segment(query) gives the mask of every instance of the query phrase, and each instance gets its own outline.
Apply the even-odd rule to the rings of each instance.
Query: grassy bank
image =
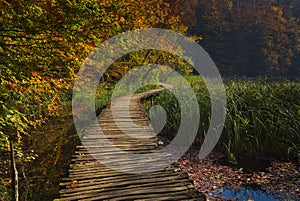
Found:
[[[265,157],[274,157],[282,159],[290,159],[294,160],[300,158],[300,89],[300,83],[295,82],[281,81],[271,83],[258,80],[256,81],[229,81],[225,84],[227,100],[227,115],[224,129],[221,137],[216,149],[225,153],[237,155],[251,155]],[[196,76],[189,76],[187,79],[194,91],[198,100],[200,111],[200,121],[198,135],[195,143],[198,147],[202,143],[210,121],[210,100],[208,92],[202,79]],[[158,104],[164,107],[168,114],[167,126],[163,129],[163,134],[170,138],[174,137],[180,123],[180,109],[174,96],[166,90],[154,99],[154,104]]]

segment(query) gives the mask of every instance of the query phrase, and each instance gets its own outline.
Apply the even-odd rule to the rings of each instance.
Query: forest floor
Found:
[[[194,182],[195,187],[201,192],[205,193],[208,200],[230,200],[223,196],[222,193],[224,189],[232,189],[230,190],[238,189],[242,186],[253,186],[260,187],[261,190],[273,196],[275,200],[300,200],[300,166],[298,164],[276,160],[270,161],[270,162],[265,169],[257,170],[250,170],[237,166],[221,165],[219,162],[223,160],[224,156],[220,154],[213,153],[201,161],[198,157],[199,150],[191,149],[178,161],[181,168],[187,171],[190,177]],[[254,200],[253,198],[248,200]]]

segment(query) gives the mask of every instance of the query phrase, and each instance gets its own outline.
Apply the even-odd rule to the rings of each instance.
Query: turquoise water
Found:
[[[243,186],[238,189],[232,190],[224,188],[225,189],[219,189],[216,193],[215,191],[215,195],[221,195],[228,199],[234,199],[240,201],[246,201],[250,200],[261,201],[280,201],[277,199],[272,195],[264,191],[257,187],[254,188],[249,186]]]

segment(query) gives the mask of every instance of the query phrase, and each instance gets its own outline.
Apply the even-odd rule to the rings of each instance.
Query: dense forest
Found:
[[[149,27],[160,27],[162,23],[165,28],[170,28],[183,33],[188,28],[180,22],[180,15],[170,9],[164,9],[168,4],[161,1],[143,2],[138,3],[133,1],[109,1],[102,3],[95,1],[44,1],[1,1],[1,8],[2,12],[1,19],[1,69],[0,73],[1,85],[1,115],[0,119],[1,131],[1,149],[7,149],[8,136],[20,140],[24,136],[29,135],[27,131],[36,126],[40,125],[50,117],[59,115],[59,111],[70,97],[72,90],[72,82],[83,61],[90,51],[101,42],[117,34],[127,30]],[[123,65],[119,68],[115,67],[108,73],[107,77],[114,77],[129,68]],[[172,4],[175,11],[179,9],[176,4]]]
[[[200,43],[210,54],[216,63],[223,75],[232,77],[237,76],[255,77],[259,76],[266,77],[287,77],[294,78],[299,77],[299,4],[297,1],[277,1],[273,0],[259,1],[204,1],[193,0],[186,4],[186,11],[195,17],[192,18],[194,22],[189,22],[189,33],[199,35],[203,38]]]
[[[18,162],[22,163],[29,160],[35,160],[26,156],[24,144],[28,139],[33,138],[31,131],[54,119],[70,113],[73,83],[77,73],[88,54],[98,45],[109,38],[125,31],[143,28],[156,28],[169,29],[186,35],[200,44],[210,55],[224,78],[249,78],[284,79],[297,80],[300,76],[300,4],[298,0],[188,0],[154,0],[150,1],[118,0],[109,0],[105,1],[91,0],[0,0],[0,85],[0,145],[1,159],[0,166],[8,165],[9,140],[14,141],[18,154]],[[179,72],[185,75],[195,73],[185,62],[165,52],[153,51],[143,51],[132,53],[117,60],[106,72],[102,83],[103,89],[111,86],[130,70],[138,66],[151,63],[168,64]],[[7,171],[0,172],[0,182],[8,175]],[[108,101],[101,103],[105,105]]]

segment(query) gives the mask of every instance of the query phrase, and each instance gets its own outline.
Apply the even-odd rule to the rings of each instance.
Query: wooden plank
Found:
[[[181,191],[186,192],[190,189],[193,189],[194,187],[193,185],[185,186],[181,185],[177,186],[170,186],[170,185],[155,187],[148,187],[144,185],[137,188],[136,186],[132,187],[128,187],[126,188],[109,191],[105,191],[102,189],[98,189],[82,191],[83,192],[76,193],[69,195],[64,196],[68,198],[74,199],[93,198],[90,200],[102,200],[109,199],[131,195],[156,194],[156,193],[163,194],[167,194],[171,192],[176,192]]]
[[[98,118],[99,126],[106,136],[99,136],[97,132],[100,129],[95,125],[91,125],[82,136],[83,144],[78,146],[69,168],[69,177],[61,179],[64,182],[59,185],[64,188],[60,192],[61,200],[171,200],[182,200],[186,199],[201,200],[205,200],[202,194],[197,192],[187,174],[181,171],[175,171],[172,166],[166,167],[162,170],[158,171],[168,158],[171,159],[170,155],[161,156],[151,159],[147,153],[154,153],[159,149],[157,137],[150,124],[147,116],[143,111],[140,100],[146,98],[163,90],[164,89],[157,89],[133,95],[130,100],[130,96],[120,97],[112,101],[112,105],[116,118],[112,114],[112,108],[107,108],[103,110]],[[145,170],[154,171],[147,174],[127,174],[129,170],[131,172],[136,170],[136,164],[142,162],[145,166]],[[101,156],[107,162],[122,167],[122,172],[114,170],[94,159]],[[114,149],[107,145],[103,144],[104,139],[109,141],[115,146],[120,148],[123,152]],[[132,159],[128,156],[134,153],[145,153],[138,159]],[[132,127],[127,122],[133,122],[141,128]],[[117,125],[118,121],[122,123],[120,129]],[[128,100],[130,109],[127,112],[128,106]],[[136,134],[136,138],[131,136]],[[170,87],[168,84],[164,87]]]
[[[169,172],[155,172],[157,173],[153,173],[145,175],[141,175],[135,176],[137,175],[122,174],[118,176],[116,174],[113,178],[111,177],[104,177],[100,179],[90,179],[90,178],[85,180],[79,181],[76,180],[77,184],[75,188],[83,186],[88,186],[94,183],[100,183],[105,184],[110,183],[112,184],[121,182],[136,183],[150,182],[158,180],[178,180],[189,181],[188,178],[188,174]],[[64,186],[69,186],[74,180],[68,182],[64,182]]]
[[[74,188],[61,190],[60,192],[64,194],[79,193],[83,191],[95,189],[103,189],[103,191],[116,191],[120,189],[125,187],[128,189],[129,187],[132,188],[152,186],[167,186],[165,185],[172,186],[182,186],[182,184],[187,185],[191,183],[187,180],[185,180],[185,177],[177,176],[170,176],[168,177],[159,177],[149,178],[146,180],[137,179],[135,180],[130,180],[130,177],[127,177],[126,181],[118,180],[115,182],[110,181],[104,182],[95,182],[83,185],[77,184]]]

